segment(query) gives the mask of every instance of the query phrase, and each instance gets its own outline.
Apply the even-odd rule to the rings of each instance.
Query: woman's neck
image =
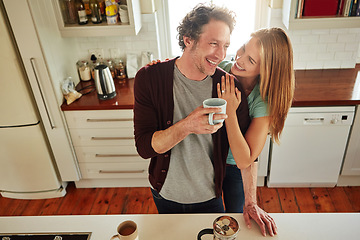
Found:
[[[249,78],[245,77],[237,76],[235,75],[236,79],[237,78],[246,94],[248,96],[252,91],[258,82],[259,80],[259,76]]]

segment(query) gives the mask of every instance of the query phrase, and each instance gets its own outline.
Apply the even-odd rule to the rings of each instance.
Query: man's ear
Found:
[[[190,48],[193,43],[195,41],[190,38],[191,37],[183,36],[183,37],[183,41],[186,47],[189,47],[190,45]]]

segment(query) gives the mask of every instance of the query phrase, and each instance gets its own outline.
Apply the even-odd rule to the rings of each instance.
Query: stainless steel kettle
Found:
[[[116,92],[114,83],[109,67],[103,64],[100,64],[94,68],[94,78],[95,84],[97,91],[98,98],[102,100],[110,99],[115,97],[116,96]]]

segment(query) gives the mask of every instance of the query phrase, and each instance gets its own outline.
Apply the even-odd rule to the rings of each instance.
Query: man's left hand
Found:
[[[244,207],[243,215],[248,228],[251,228],[251,219],[253,219],[259,226],[263,236],[266,236],[266,232],[268,231],[271,237],[277,234],[277,227],[274,220],[273,219],[269,214],[262,209],[256,204],[254,203],[255,204],[250,204]]]

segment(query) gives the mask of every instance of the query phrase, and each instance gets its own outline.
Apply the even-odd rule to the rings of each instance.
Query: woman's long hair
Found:
[[[261,29],[251,34],[252,37],[256,37],[260,46],[260,91],[262,99],[268,101],[268,113],[271,118],[270,125],[270,134],[272,138],[276,143],[280,143],[279,139],[289,110],[291,106],[293,98],[295,85],[295,80],[293,66],[293,52],[291,43],[289,38],[281,28],[269,28],[267,29]]]

